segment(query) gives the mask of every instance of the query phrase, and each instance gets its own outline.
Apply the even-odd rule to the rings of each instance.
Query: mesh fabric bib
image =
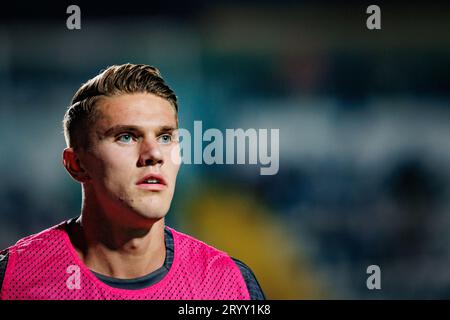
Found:
[[[162,280],[147,288],[136,290],[129,290],[110,287],[102,282],[82,263],[73,247],[65,230],[66,222],[56,226],[20,240],[13,246],[9,248],[9,260],[2,288],[1,299],[22,299],[33,300],[37,299],[68,300],[72,299],[81,300],[96,300],[105,299],[109,300],[124,299],[130,300],[167,299],[219,299],[230,300],[249,299],[249,293],[239,269],[228,255],[193,238],[169,228],[173,235],[174,243],[174,259],[170,270]]]

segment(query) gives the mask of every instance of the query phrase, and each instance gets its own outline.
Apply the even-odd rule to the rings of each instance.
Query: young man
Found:
[[[110,67],[81,86],[74,96],[64,118],[64,130],[67,146],[63,153],[63,163],[68,172],[82,187],[82,207],[80,216],[21,240],[0,254],[0,299],[264,299],[264,295],[253,273],[245,264],[202,242],[165,226],[164,219],[173,197],[180,160],[177,136],[178,122],[178,109],[176,95],[165,83],[157,69],[146,65],[125,64]]]

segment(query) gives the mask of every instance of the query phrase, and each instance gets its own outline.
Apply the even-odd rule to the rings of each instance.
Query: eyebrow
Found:
[[[113,136],[120,133],[125,132],[141,133],[145,131],[142,127],[131,125],[117,125],[108,129],[104,134],[104,136]],[[172,132],[178,129],[177,127],[169,126],[161,126],[156,129],[157,135],[158,135],[162,133],[167,133]]]

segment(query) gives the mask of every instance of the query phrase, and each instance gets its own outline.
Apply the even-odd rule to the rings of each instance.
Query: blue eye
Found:
[[[165,134],[161,135],[158,139],[158,141],[164,144],[168,144],[168,143],[172,142],[172,136],[169,134]]]
[[[133,136],[129,134],[124,134],[120,136],[119,136],[117,140],[123,143],[129,144],[129,143],[133,142]]]

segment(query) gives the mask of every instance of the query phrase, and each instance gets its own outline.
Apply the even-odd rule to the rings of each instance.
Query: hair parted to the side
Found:
[[[176,113],[178,113],[177,97],[170,87],[166,84],[158,69],[149,65],[128,63],[121,65],[114,65],[109,67],[93,78],[89,80],[80,87],[72,98],[71,104],[64,116],[63,122],[64,134],[67,146],[75,148],[88,148],[88,132],[89,126],[95,122],[97,116],[96,103],[102,97],[109,97],[123,94],[144,93],[150,93],[165,99],[170,102],[175,109]]]

